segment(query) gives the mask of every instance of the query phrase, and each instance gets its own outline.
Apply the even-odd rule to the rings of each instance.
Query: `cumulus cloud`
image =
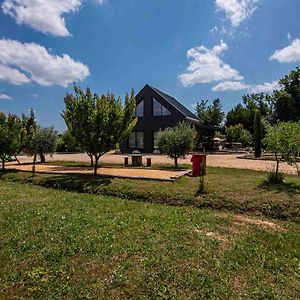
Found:
[[[44,33],[48,33],[57,36],[66,36],[71,35],[66,27],[65,21],[63,15],[69,13],[77,11],[82,3],[82,0],[11,0],[5,0],[2,5],[2,9],[4,13],[9,15],[15,19],[18,24],[25,24],[36,30]]]
[[[238,27],[241,22],[252,15],[257,8],[256,4],[259,0],[216,0],[215,3],[218,11],[222,11],[225,13],[226,17],[231,23],[233,27]]]
[[[236,81],[226,81],[218,84],[211,89],[214,91],[234,91],[246,89],[250,88],[251,86],[242,82]]]
[[[198,83],[208,83],[216,81],[229,80],[242,80],[243,76],[240,75],[238,71],[234,69],[229,65],[223,62],[219,56],[228,49],[228,45],[221,40],[220,44],[215,46],[211,50],[203,46],[192,48],[187,52],[187,56],[190,61],[189,65],[187,68],[187,73],[182,74],[178,76],[178,78],[184,86],[191,86]]]
[[[10,100],[13,99],[9,96],[5,94],[0,94],[0,100]]]
[[[276,60],[282,63],[289,63],[296,62],[300,61],[300,40],[298,39],[294,39],[290,45],[282,49],[277,50],[273,53],[269,59],[272,60]]]
[[[72,82],[84,80],[89,74],[89,70],[87,66],[80,62],[73,60],[69,55],[65,54],[61,56],[53,55],[48,52],[46,48],[34,43],[22,43],[12,40],[0,39],[0,80],[6,81],[15,84],[21,84],[33,81],[43,86],[59,85],[65,87]]]
[[[251,93],[261,93],[261,92],[265,93],[269,93],[274,91],[280,89],[280,86],[277,80],[270,82],[265,82],[265,83],[252,86],[252,88],[250,90]]]

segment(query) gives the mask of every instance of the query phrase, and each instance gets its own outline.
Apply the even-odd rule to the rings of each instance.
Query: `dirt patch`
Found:
[[[256,226],[261,227],[266,230],[273,231],[285,231],[285,229],[281,226],[271,221],[262,220],[255,218],[243,215],[236,215],[234,218],[234,225],[241,225],[239,224],[246,225],[252,225]]]

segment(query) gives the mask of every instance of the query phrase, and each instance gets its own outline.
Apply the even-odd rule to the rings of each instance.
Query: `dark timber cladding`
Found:
[[[122,145],[121,150],[124,152],[132,152],[134,149],[144,153],[152,153],[157,148],[156,141],[156,135],[159,130],[175,126],[181,121],[186,121],[197,126],[200,123],[198,118],[190,111],[174,98],[163,92],[155,88],[148,85],[145,85],[141,91],[136,96],[136,115],[138,119],[137,123],[133,131],[127,141]]]

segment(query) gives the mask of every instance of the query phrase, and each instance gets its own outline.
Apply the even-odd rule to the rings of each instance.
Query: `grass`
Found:
[[[44,187],[77,192],[113,196],[128,199],[158,203],[162,203],[180,206],[188,205],[200,208],[207,207],[218,209],[225,209],[237,212],[257,212],[268,217],[290,220],[300,223],[300,180],[299,176],[286,176],[284,184],[274,185],[267,184],[267,173],[255,171],[223,168],[208,168],[208,174],[205,179],[207,192],[205,194],[198,196],[199,182],[199,178],[187,177],[182,177],[174,182],[158,182],[152,181],[99,177],[95,178],[91,176],[52,175],[40,174],[33,179],[29,173],[8,173],[2,176],[2,179],[30,183]]]
[[[198,209],[188,206],[181,207],[127,200],[114,197],[62,191],[19,182],[21,174],[24,181],[27,174],[11,173],[3,176],[4,180],[0,180],[0,299],[171,299],[300,299],[300,242],[299,235],[300,225],[296,223],[261,219],[208,209]],[[217,187],[214,176],[223,174],[224,178],[218,186],[226,197],[230,197],[229,180],[228,176],[232,171],[209,169],[209,188],[213,190]],[[143,190],[154,182],[112,180],[102,184],[121,191],[120,184],[128,189]],[[197,180],[186,178],[174,184],[166,184],[165,191],[160,191],[161,195],[176,188],[182,194],[197,186]],[[236,171],[235,180],[241,181],[252,179],[245,194],[257,183],[259,174]],[[290,195],[285,191],[270,191],[257,187],[257,194]],[[42,175],[37,180],[50,180],[46,176]],[[158,191],[162,186],[150,185]],[[250,194],[252,201],[255,196]],[[240,176],[247,176],[242,180]]]

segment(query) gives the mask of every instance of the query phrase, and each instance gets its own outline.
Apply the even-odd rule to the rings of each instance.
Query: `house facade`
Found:
[[[156,136],[160,129],[164,129],[168,127],[172,127],[176,125],[181,121],[186,121],[198,127],[200,123],[198,118],[178,101],[169,95],[155,88],[148,85],[145,85],[142,89],[136,96],[136,111],[137,123],[133,131],[125,143],[121,147],[121,152],[130,153],[135,150],[137,150],[143,153],[152,153],[157,149]]]

